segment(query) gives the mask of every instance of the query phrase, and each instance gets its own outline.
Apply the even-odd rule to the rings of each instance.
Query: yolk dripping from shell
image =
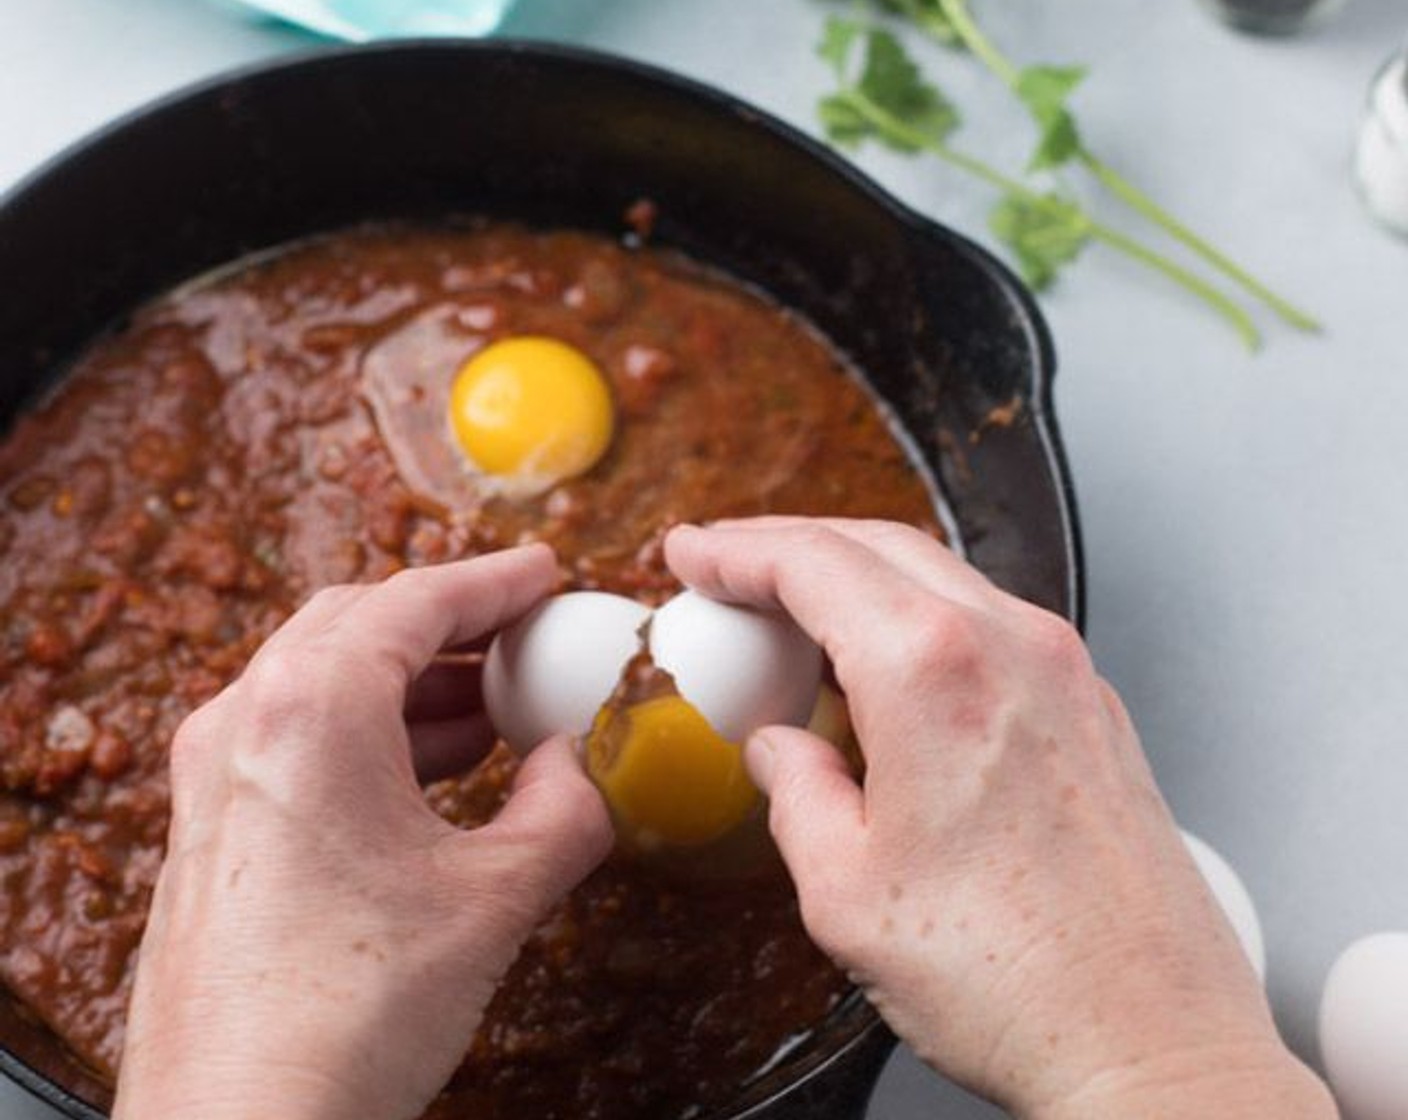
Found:
[[[451,426],[458,444],[476,467],[489,474],[549,483],[585,473],[604,455],[613,435],[613,410],[606,380],[593,362],[574,347],[548,337],[522,336],[495,342],[467,361],[454,378],[449,401]]]
[[[614,813],[625,840],[640,851],[665,845],[696,846],[718,839],[740,824],[752,811],[760,796],[745,770],[741,747],[719,736],[699,712],[678,695],[661,695],[615,711],[608,707],[599,716],[587,743],[587,766]]]

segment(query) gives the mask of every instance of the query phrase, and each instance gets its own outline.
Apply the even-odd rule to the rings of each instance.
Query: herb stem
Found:
[[[1077,158],[1108,191],[1222,273],[1243,289],[1269,307],[1284,321],[1302,331],[1319,332],[1322,325],[1313,317],[1273,291],[1247,271],[1170,214],[1145,193],[1081,145]]]
[[[1278,294],[1167,211],[1142,190],[1126,179],[1079,142],[1075,155],[1106,190],[1272,310],[1284,321],[1301,331],[1316,332],[1322,328],[1317,320]],[[953,31],[968,50],[1013,92],[1017,93],[1022,73],[986,36],[971,15],[966,0],[939,0],[940,8]]]
[[[1258,350],[1261,338],[1251,318],[1244,309],[1218,289],[1197,275],[1121,232],[1098,222],[1091,222],[1089,229],[1091,236],[1164,275],[1202,299],[1220,314],[1236,331],[1249,350]]]
[[[1053,210],[1060,205],[1022,182],[1003,173],[981,160],[954,149],[911,127],[875,103],[856,87],[850,85],[842,90],[849,104],[878,130],[907,148],[927,151],[995,187],[1042,209]],[[1249,315],[1217,288],[1188,270],[1125,234],[1087,217],[1086,229],[1092,237],[1159,273],[1204,301],[1230,324],[1249,349],[1256,350],[1261,338]]]
[[[1012,90],[1016,89],[1020,76],[1019,70],[1003,55],[983,32],[969,12],[966,0],[939,0],[941,10],[961,42],[976,57],[997,77]]]

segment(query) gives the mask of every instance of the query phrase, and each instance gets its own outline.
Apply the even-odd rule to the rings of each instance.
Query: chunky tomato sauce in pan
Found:
[[[558,549],[567,586],[600,587],[658,601],[674,589],[659,552],[663,531],[674,522],[773,511],[879,516],[936,527],[933,497],[876,402],[817,333],[755,293],[671,254],[584,235],[469,223],[460,227],[362,227],[245,262],[155,302],[85,354],[51,398],[22,417],[0,448],[0,980],[106,1080],[120,1061],[124,1009],[167,823],[166,748],[181,718],[227,683],[274,628],[317,588],[541,539]],[[847,986],[805,938],[787,877],[776,861],[746,877],[681,876],[619,857],[594,874],[535,934],[496,997],[460,1071],[430,1111],[433,1118],[664,1118],[709,1112],[836,1005]],[[555,336],[583,350],[609,377],[619,425],[609,454],[592,472],[531,499],[496,497],[455,473],[441,404],[447,375],[486,342],[517,333]],[[473,774],[428,789],[430,804],[451,820],[471,826],[492,816],[515,767],[503,748]]]

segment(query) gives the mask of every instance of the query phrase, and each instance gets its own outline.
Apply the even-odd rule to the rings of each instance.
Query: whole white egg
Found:
[[[1259,978],[1265,979],[1266,959],[1263,935],[1255,906],[1242,880],[1223,857],[1207,843],[1184,829],[1182,833],[1186,845],[1212,893],[1219,903]]]
[[[556,733],[585,734],[621,679],[625,664],[642,649],[641,630],[651,613],[650,608],[624,596],[586,590],[549,598],[497,635],[489,649],[484,666],[482,686],[485,709],[496,732],[521,755]]]
[[[555,733],[585,734],[621,679],[629,660],[642,650],[641,633],[648,619],[648,649],[655,664],[673,677],[680,695],[697,709],[723,738],[740,743],[756,728],[774,723],[805,725],[815,703],[820,682],[822,658],[820,649],[785,616],[717,602],[687,590],[654,611],[625,597],[599,592],[573,592],[550,598],[495,637],[487,656],[482,683],[486,711],[498,734],[521,754]]]
[[[1348,1120],[1404,1120],[1408,1115],[1408,932],[1384,932],[1364,938],[1350,945],[1335,962],[1327,976],[1319,1012],[1320,1049],[1328,1080]]]

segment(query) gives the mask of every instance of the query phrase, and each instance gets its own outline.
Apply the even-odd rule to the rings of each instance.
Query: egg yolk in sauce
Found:
[[[621,838],[636,851],[648,852],[664,845],[680,847],[700,846],[723,837],[750,816],[760,796],[746,771],[740,746],[721,737],[695,708],[679,696],[666,693],[616,710],[604,709],[587,741],[587,767],[615,815]]]
[[[495,342],[468,359],[452,383],[449,405],[451,427],[459,447],[479,470],[492,475],[549,484],[585,473],[603,456],[611,441],[614,427],[611,395],[603,374],[587,356],[568,344],[552,338],[525,335]]]

